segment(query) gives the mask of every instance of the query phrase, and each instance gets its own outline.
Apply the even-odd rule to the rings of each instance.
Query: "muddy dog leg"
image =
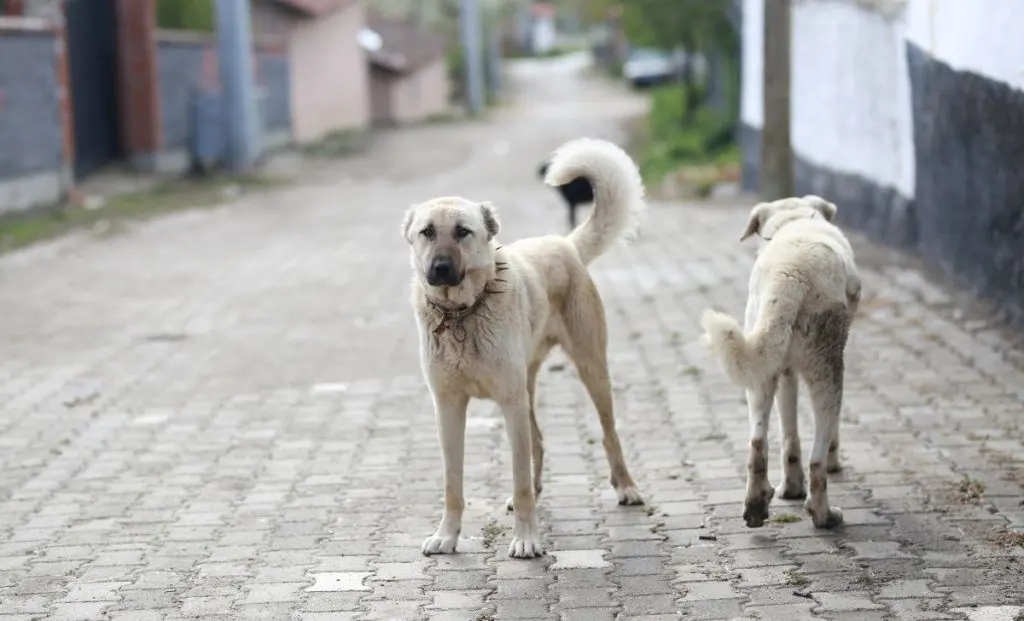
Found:
[[[770,413],[777,386],[777,377],[772,377],[755,389],[747,389],[747,396],[750,427],[750,445],[748,461],[748,472],[747,489],[743,517],[747,526],[751,528],[761,527],[769,516],[769,505],[775,493],[767,478],[767,431]]]
[[[797,413],[798,393],[798,378],[791,370],[787,370],[780,377],[775,403],[780,415],[780,430],[783,438],[782,447],[782,481],[776,489],[776,494],[783,499],[806,499],[806,480],[802,465]]]
[[[815,526],[819,528],[835,528],[843,523],[842,511],[837,507],[830,507],[828,502],[826,464],[830,444],[834,436],[834,430],[839,422],[843,388],[842,384],[843,372],[842,358],[831,357],[812,367],[813,371],[805,375],[811,398],[815,419],[814,441],[809,465],[810,483],[809,495],[805,503],[805,508],[811,516]]]
[[[838,419],[833,428],[832,434],[828,449],[826,465],[826,469],[828,473],[839,473],[842,469],[839,456],[840,439],[839,441],[839,430],[840,424]]]

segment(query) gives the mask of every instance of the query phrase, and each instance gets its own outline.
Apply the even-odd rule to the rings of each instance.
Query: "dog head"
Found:
[[[771,238],[777,230],[786,224],[801,219],[822,219],[828,222],[833,222],[837,213],[837,206],[816,195],[807,195],[803,197],[791,197],[756,205],[751,211],[746,227],[739,240],[743,241],[755,234],[767,240]]]
[[[494,250],[492,242],[500,227],[494,207],[489,203],[478,203],[457,197],[444,197],[434,199],[412,207],[407,213],[402,224],[402,233],[412,248],[412,262],[418,278],[431,287],[459,287],[471,273],[492,269],[494,264]]]

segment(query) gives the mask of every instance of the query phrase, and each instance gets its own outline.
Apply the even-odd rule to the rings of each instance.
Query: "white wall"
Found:
[[[906,13],[906,38],[956,69],[971,71],[1024,90],[1024,27],[1024,3],[1020,0],[971,0],[967,2],[943,0],[910,0]]]
[[[358,44],[357,33],[365,24],[365,8],[362,1],[318,19],[294,20],[290,38],[290,57],[293,133],[298,142],[308,142],[317,140],[334,131],[341,130],[362,129],[370,124],[370,83],[368,63],[364,50]]]
[[[914,196],[914,147],[912,129],[911,90],[907,64],[906,41],[912,41],[955,69],[970,70],[1024,90],[1024,0],[794,0],[792,22],[792,99],[791,136],[794,149],[803,160],[840,172],[859,174],[880,185],[894,188],[909,199]],[[743,88],[741,118],[749,127],[762,128],[763,0],[744,0]]]

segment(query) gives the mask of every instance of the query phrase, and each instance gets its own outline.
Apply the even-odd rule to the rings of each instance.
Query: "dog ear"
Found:
[[[404,217],[401,227],[401,232],[402,236],[407,242],[411,243],[409,232],[411,226],[415,215],[416,205],[409,207]]]
[[[755,234],[760,234],[761,228],[769,215],[771,205],[767,203],[760,203],[752,209],[745,229],[740,238],[740,242],[744,241],[751,236]]]
[[[837,214],[838,209],[836,205],[816,195],[805,195],[803,199],[822,214],[823,217],[829,222],[833,222]]]
[[[484,223],[488,236],[488,241],[492,240],[498,233],[500,229],[500,223],[497,217],[496,209],[492,203],[488,202],[480,203],[480,207],[482,214]]]

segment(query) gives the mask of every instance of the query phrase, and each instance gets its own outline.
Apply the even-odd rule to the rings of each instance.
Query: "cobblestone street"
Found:
[[[741,316],[755,243],[738,243],[751,203],[687,205],[654,202],[640,239],[597,260],[591,269],[606,302],[620,435],[647,507],[618,507],[608,480],[598,418],[571,366],[557,353],[540,376],[538,415],[548,449],[540,513],[549,555],[533,561],[507,559],[511,462],[501,418],[488,403],[471,404],[466,457],[467,511],[458,555],[423,557],[419,546],[435,527],[442,508],[441,459],[429,396],[419,372],[415,327],[408,300],[409,256],[398,226],[409,204],[446,193],[495,202],[503,221],[502,240],[565,230],[566,214],[559,195],[535,177],[539,161],[565,140],[586,134],[623,141],[623,120],[642,111],[642,101],[602,78],[589,78],[573,57],[519,63],[510,72],[516,98],[485,123],[443,124],[389,133],[364,157],[332,162],[333,170],[299,185],[246,196],[223,208],[175,214],[108,234],[73,236],[0,259],[0,620],[317,620],[669,619],[1006,620],[1024,619],[1024,534],[1024,472],[1024,372],[1008,360],[1009,340],[984,322],[950,319],[957,295],[930,283],[908,264],[858,240],[866,298],[849,346],[841,435],[844,472],[830,477],[831,500],[845,511],[846,527],[833,533],[814,530],[798,502],[774,500],[770,524],[750,530],[741,521],[749,430],[743,392],[729,383],[699,340],[699,313],[711,305]],[[780,439],[773,413],[769,475],[778,484]],[[801,434],[808,453],[812,422],[802,394]]]

